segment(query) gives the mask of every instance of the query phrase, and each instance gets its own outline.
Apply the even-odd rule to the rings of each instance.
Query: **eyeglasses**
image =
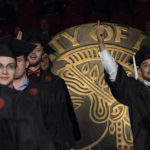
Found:
[[[4,67],[7,71],[10,71],[15,70],[16,66],[14,63],[7,64],[5,67],[4,65],[0,63],[0,71],[4,71]]]

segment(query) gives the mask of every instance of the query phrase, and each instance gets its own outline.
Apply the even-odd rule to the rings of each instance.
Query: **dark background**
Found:
[[[16,35],[20,28],[23,32],[27,32],[31,28],[35,27],[40,29],[50,37],[62,30],[76,25],[90,23],[95,22],[99,19],[103,22],[108,22],[117,23],[133,27],[149,33],[150,29],[150,0],[0,0],[0,37],[5,35],[10,34]],[[44,23],[41,23],[41,19],[45,19]]]

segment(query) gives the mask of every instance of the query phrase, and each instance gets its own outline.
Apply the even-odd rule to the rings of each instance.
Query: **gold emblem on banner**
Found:
[[[50,56],[54,63],[53,72],[58,75],[65,80],[66,83],[69,90],[74,107],[82,134],[82,138],[76,145],[76,149],[83,150],[92,150],[94,147],[94,150],[109,150],[116,149],[120,150],[124,149],[131,150],[133,149],[133,141],[132,134],[130,126],[130,122],[128,114],[128,108],[124,105],[117,102],[112,95],[110,90],[104,79],[103,68],[100,61],[100,57],[98,55],[98,49],[96,37],[95,33],[96,25],[94,24],[87,24],[68,29],[60,33],[54,37],[50,43],[55,49],[56,51],[55,55]],[[106,31],[105,43],[107,48],[118,63],[120,63],[125,69],[128,75],[133,75],[133,66],[128,63],[128,59],[132,56],[134,52],[138,50],[141,44],[148,37],[140,31],[132,28],[120,26],[115,24],[103,24]]]

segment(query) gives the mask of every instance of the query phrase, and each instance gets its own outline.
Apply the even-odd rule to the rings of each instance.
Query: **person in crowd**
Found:
[[[13,54],[11,49],[5,44],[0,44],[0,84],[0,134],[0,145],[1,149],[5,150],[9,150],[10,149],[15,150],[16,148],[16,140],[14,136],[13,135],[14,130],[15,132],[15,127],[14,122],[15,118],[15,114],[13,113],[15,108],[13,105],[13,101],[12,101],[14,97],[13,95],[12,84],[15,72],[16,64],[15,55]],[[15,104],[15,99],[14,102]]]
[[[0,144],[4,145],[5,146],[0,146],[3,150],[8,149],[17,150],[15,149],[22,150],[26,149],[33,150],[37,149],[44,150],[48,150],[51,145],[51,149],[54,150],[53,145],[53,144],[50,139],[50,137],[44,124],[40,105],[40,101],[37,96],[36,98],[35,96],[36,94],[35,89],[25,93],[18,92],[14,90],[13,83],[16,71],[16,58],[20,53],[20,49],[25,52],[31,50],[35,48],[35,46],[29,43],[8,37],[0,39],[0,43],[4,43],[2,46],[0,55],[1,63],[1,67],[0,71],[1,75],[0,80],[0,85],[5,85],[5,90],[6,86],[10,88],[6,90],[5,91],[1,88],[0,93],[1,91],[1,106],[0,113],[4,118],[5,123],[7,123],[5,129],[2,123],[1,127],[7,131],[6,128],[9,127],[7,134],[5,134],[4,130],[0,136],[1,139]],[[8,121],[6,117],[10,117]]]
[[[51,39],[51,38],[54,34],[54,32],[50,30],[50,26],[48,20],[47,21],[46,16],[44,19],[44,17],[40,19],[39,26],[39,30],[44,34],[50,39]]]
[[[49,107],[44,119],[47,126],[49,130],[49,132],[54,132],[56,129],[56,133],[54,138],[56,150],[67,150],[71,149],[74,145],[75,141],[80,138],[80,133],[76,117],[74,112],[72,103],[69,94],[67,87],[63,79],[53,74],[52,72],[44,71],[41,68],[41,60],[45,50],[49,47],[47,39],[42,33],[38,31],[33,30],[23,36],[23,39],[36,45],[36,47],[28,56],[29,65],[29,69],[27,71],[28,76],[29,80],[30,80],[42,83],[44,85],[48,87],[43,90],[47,91],[47,96],[49,97],[48,104],[49,102]],[[50,117],[54,117],[52,119],[56,121],[55,130],[51,125],[51,121]],[[54,110],[55,107],[55,110],[52,114],[48,112]]]
[[[47,90],[44,89],[48,89],[48,87],[41,83],[34,80],[29,79],[26,73],[26,69],[29,67],[29,63],[27,59],[28,54],[32,52],[34,49],[31,50],[30,48],[26,46],[26,49],[29,49],[25,51],[22,49],[16,49],[17,57],[16,56],[17,62],[17,66],[15,76],[15,78],[13,82],[14,88],[19,91],[21,91],[25,94],[30,92],[33,93],[35,98],[40,99],[40,105],[42,113],[42,117],[45,125],[47,129],[47,134],[49,134],[49,149],[54,149],[50,147],[54,146],[53,145],[51,141],[52,138],[53,140],[55,133],[56,135],[56,124],[55,113],[57,109],[56,106],[53,105],[53,109],[51,109],[52,103],[51,95],[49,94],[47,94]],[[23,32],[19,31],[17,38],[21,40],[22,38],[22,33]],[[47,127],[47,124],[45,124],[46,121],[44,120],[48,119],[50,125],[51,126]],[[40,73],[36,72],[38,73],[34,75],[38,75]],[[49,100],[50,98],[51,102],[50,104]],[[35,47],[37,46],[35,45],[34,45]]]
[[[41,65],[41,69],[45,71],[51,72],[51,71],[53,64],[49,56],[51,54],[55,52],[53,48],[50,46],[48,46],[47,50],[46,48],[43,55],[42,56]]]
[[[50,71],[52,67],[52,62],[49,58],[49,56],[46,52],[44,55],[43,53],[41,64],[41,69],[46,71]]]
[[[150,32],[150,19],[149,19],[145,22],[144,26],[144,30],[149,36]]]
[[[150,102],[150,93],[149,89],[150,85],[150,47],[146,46],[142,46],[135,56],[136,63],[139,67],[138,73],[143,77],[143,82],[132,77],[128,77],[122,66],[116,62],[112,56],[109,53],[105,44],[104,43],[104,34],[105,30],[104,30],[103,26],[101,26],[99,21],[98,20],[97,31],[96,31],[98,42],[99,52],[98,52],[101,59],[101,62],[104,68],[105,72],[105,79],[110,88],[113,95],[119,102],[124,104],[128,106],[129,108],[129,113],[133,135],[133,144],[134,150],[146,150],[150,148],[150,144],[149,140],[150,134],[150,108],[149,110]],[[134,61],[129,61],[132,62]]]

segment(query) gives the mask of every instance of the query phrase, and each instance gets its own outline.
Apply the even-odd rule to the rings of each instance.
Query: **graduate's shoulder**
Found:
[[[57,75],[51,72],[44,71],[43,74],[43,81],[47,82],[48,84],[48,82],[55,83],[64,83],[65,82],[64,79],[63,79]]]

